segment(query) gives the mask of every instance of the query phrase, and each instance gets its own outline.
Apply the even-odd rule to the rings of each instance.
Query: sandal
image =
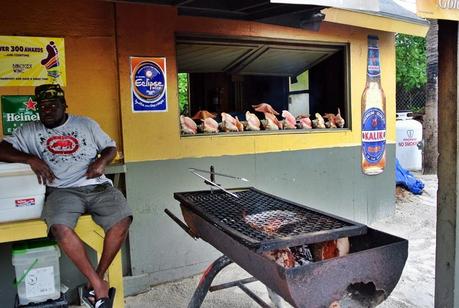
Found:
[[[87,308],[93,308],[96,300],[96,296],[94,290],[91,288],[89,288],[85,285],[79,287],[80,303],[80,304],[85,306]]]
[[[94,306],[94,308],[110,308],[113,306],[109,304],[110,300],[108,297],[104,297],[97,300]]]
[[[108,293],[109,297],[106,297],[98,299],[95,303],[93,307],[96,308],[112,308],[113,306],[114,298],[116,293],[116,289],[112,287],[113,288],[110,288]]]

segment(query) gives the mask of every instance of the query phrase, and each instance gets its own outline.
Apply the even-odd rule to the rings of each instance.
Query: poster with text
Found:
[[[132,108],[133,112],[167,112],[167,95],[166,72],[166,59],[163,57],[130,57],[131,77],[131,94]]]
[[[19,127],[28,122],[32,121],[36,121],[40,120],[36,100],[34,95],[2,95],[1,98],[2,122],[3,130],[3,135],[11,135],[14,130]]]
[[[64,87],[66,84],[64,38],[36,37],[14,36],[0,36],[0,86],[35,86],[47,83],[58,83]]]

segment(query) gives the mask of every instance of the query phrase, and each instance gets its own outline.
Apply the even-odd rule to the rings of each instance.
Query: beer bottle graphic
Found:
[[[362,142],[361,149],[362,157],[361,164],[363,173],[367,175],[375,175],[384,172],[386,157],[386,119],[385,115],[386,99],[384,92],[381,86],[381,72],[379,51],[378,42],[378,37],[374,36],[368,36],[368,49],[367,72],[366,85],[362,95],[361,103],[362,117]]]

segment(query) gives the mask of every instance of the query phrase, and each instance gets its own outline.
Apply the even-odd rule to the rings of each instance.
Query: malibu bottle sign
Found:
[[[14,95],[1,96],[2,123],[3,125],[3,135],[10,135],[17,128],[21,126],[26,122],[35,121],[39,120],[39,116],[38,112],[37,103],[34,96]]]

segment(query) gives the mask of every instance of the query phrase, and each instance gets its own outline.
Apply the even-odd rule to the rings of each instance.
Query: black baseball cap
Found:
[[[62,88],[61,88],[59,84],[42,84],[44,85],[37,86],[35,89],[35,96],[38,102],[52,100],[63,100],[64,98],[64,92]]]

